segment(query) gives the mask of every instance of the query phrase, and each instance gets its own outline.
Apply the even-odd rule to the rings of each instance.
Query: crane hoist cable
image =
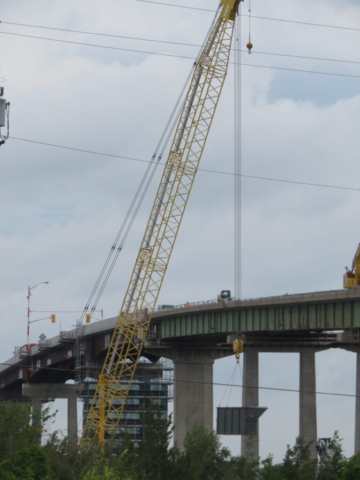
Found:
[[[251,41],[251,0],[248,0],[249,4],[248,9],[249,27],[249,40],[246,46],[248,50],[248,53],[251,54],[251,51],[253,47],[253,45]]]
[[[233,350],[235,354],[236,363],[233,371],[227,384],[222,397],[220,401],[219,406],[220,408],[228,388],[229,388],[229,392],[226,406],[228,407],[229,402],[231,395],[232,388],[235,380],[236,372],[239,371],[240,380],[240,384],[242,384],[243,376],[243,372],[242,368],[240,364],[240,356],[243,352],[243,345],[244,347],[243,337],[238,332],[238,337],[233,340]]]
[[[75,339],[84,334],[84,327],[81,326],[86,313],[90,311],[92,315],[95,311],[99,300],[115,265],[118,257],[123,247],[132,225],[139,210],[158,166],[160,164],[162,157],[177,123],[181,112],[182,104],[185,100],[183,97],[196,64],[196,61],[191,69],[164,130],[135,195],[123,222],[113,243],[107,258],[98,277],[84,309],[77,323],[77,327],[75,337]],[[212,27],[216,19],[216,13],[214,19],[206,37],[210,34]],[[97,291],[98,293],[90,309],[90,306]],[[146,179],[149,175],[152,167],[153,169],[144,187]],[[110,258],[115,255],[109,268]],[[130,218],[130,214],[135,207],[135,210]],[[125,233],[122,238],[123,231],[126,227]],[[157,155],[157,160],[155,166],[154,163]],[[205,38],[202,48],[206,42]],[[104,281],[101,280],[105,274]]]
[[[87,324],[83,324],[84,317],[90,312],[90,318],[96,310],[99,301],[124,245],[139,210],[153,178],[158,166],[161,162],[162,156],[177,122],[180,112],[176,113],[181,102],[193,70],[194,66],[188,76],[165,128],[152,157],[149,163],[123,222],[108,255],[85,307],[77,323],[74,336],[75,340],[75,380],[80,384],[84,379],[84,374],[86,369],[83,360],[86,354],[84,338],[86,330]]]
[[[93,431],[101,442],[118,434],[118,426],[126,401],[139,359],[142,353],[151,319],[188,201],[227,73],[235,20],[240,0],[223,0],[219,14],[216,20],[196,63],[185,102],[183,106],[165,167],[140,247],[139,251],[108,350],[99,380],[86,421],[84,430],[85,436]]]
[[[165,149],[168,144],[170,136],[174,129],[180,113],[176,113],[178,109],[192,73],[194,66],[190,72],[176,103],[174,108],[147,168],[145,172],[120,228],[98,277],[84,309],[77,323],[75,334],[76,340],[84,336],[86,327],[83,323],[85,316],[89,311],[91,316],[96,310],[99,301],[119,256],[138,212],[150,185],[157,168],[161,161]],[[158,153],[161,146],[160,155]]]

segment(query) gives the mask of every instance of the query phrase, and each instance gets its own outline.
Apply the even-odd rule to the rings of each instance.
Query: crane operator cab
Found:
[[[9,115],[10,103],[6,101],[3,97],[4,93],[4,87],[0,87],[0,146],[4,144],[7,139],[9,138]],[[1,128],[7,126],[7,132],[5,136],[1,132]]]
[[[222,303],[233,300],[232,299],[231,296],[231,291],[229,290],[222,290],[220,294],[218,296],[218,302],[222,302]]]

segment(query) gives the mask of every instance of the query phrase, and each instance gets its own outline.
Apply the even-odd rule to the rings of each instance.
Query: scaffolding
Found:
[[[143,413],[151,406],[156,406],[160,415],[160,419],[166,421],[168,418],[168,403],[173,400],[173,364],[171,360],[165,359],[161,359],[157,362],[153,363],[143,357],[138,364],[133,382],[123,410],[123,413],[115,433],[114,439],[119,442],[124,437],[132,439],[136,444],[145,438],[144,417]],[[87,417],[96,389],[98,382],[96,379],[87,377],[83,382],[83,387],[79,395],[84,400],[83,411],[83,424],[85,424]],[[118,387],[121,388],[121,381]]]

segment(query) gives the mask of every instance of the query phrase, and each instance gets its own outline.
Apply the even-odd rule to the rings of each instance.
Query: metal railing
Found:
[[[277,300],[289,300],[304,299],[304,297],[310,296],[313,298],[340,298],[348,296],[348,292],[344,290],[332,290],[330,291],[324,291],[295,294],[286,294],[274,296],[260,297],[251,297],[239,299],[234,298],[225,303],[230,304],[235,304],[239,305],[251,302],[264,303]],[[221,303],[217,299],[208,300],[195,302],[188,302],[176,305],[159,305],[156,309],[157,312],[202,306],[212,305],[220,305]]]

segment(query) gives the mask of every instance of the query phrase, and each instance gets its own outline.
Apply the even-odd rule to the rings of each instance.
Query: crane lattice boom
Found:
[[[85,426],[85,431],[94,430],[98,435],[100,441],[116,434],[118,425],[144,344],[152,316],[189,197],[226,76],[234,28],[235,18],[240,0],[223,0],[219,15],[210,33],[197,61],[172,144],[140,248],[103,367]]]

